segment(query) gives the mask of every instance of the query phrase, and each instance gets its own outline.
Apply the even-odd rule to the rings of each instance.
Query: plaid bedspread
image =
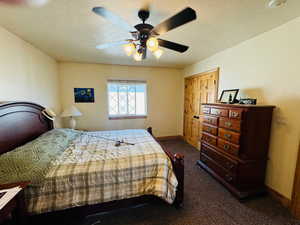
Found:
[[[119,131],[82,132],[58,158],[53,162],[50,170],[47,174],[43,183],[38,186],[31,186],[25,189],[25,196],[29,214],[36,214],[65,209],[78,206],[89,205],[145,195],[154,195],[160,197],[170,204],[174,201],[176,193],[176,188],[178,183],[172,169],[172,165],[170,160],[156,141],[144,130],[122,130]],[[122,145],[116,148],[114,140],[126,141],[135,145],[120,144]]]

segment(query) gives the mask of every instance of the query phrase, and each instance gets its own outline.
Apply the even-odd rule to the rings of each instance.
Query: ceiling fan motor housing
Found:
[[[134,27],[139,31],[139,37],[138,39],[140,40],[141,46],[146,47],[146,43],[148,39],[151,35],[150,36],[150,32],[153,28],[153,26],[149,24],[141,23],[142,24],[138,24]]]

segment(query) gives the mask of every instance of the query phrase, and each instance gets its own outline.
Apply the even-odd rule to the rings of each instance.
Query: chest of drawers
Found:
[[[269,144],[272,116],[274,106],[235,105],[219,104],[202,104],[202,129],[200,159],[197,163],[225,186],[237,197],[242,199],[265,191],[264,185],[266,166],[267,161]]]

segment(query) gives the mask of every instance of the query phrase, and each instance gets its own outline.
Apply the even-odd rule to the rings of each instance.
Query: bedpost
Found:
[[[163,145],[161,145],[161,146],[170,159],[171,160],[174,172],[178,181],[178,185],[176,193],[176,197],[174,203],[175,207],[178,208],[182,207],[183,206],[184,192],[184,157],[183,155],[179,153],[175,153],[174,155],[168,151],[167,151]],[[148,127],[147,130],[153,137],[155,139],[152,132],[152,127]]]
[[[152,128],[153,127],[148,127],[147,129],[148,133],[152,135],[153,137]]]
[[[175,155],[174,153],[173,164],[174,170],[176,177],[178,181],[178,185],[176,194],[176,198],[174,203],[177,208],[178,208],[182,207],[183,203],[184,193],[184,157],[182,154],[176,153]]]

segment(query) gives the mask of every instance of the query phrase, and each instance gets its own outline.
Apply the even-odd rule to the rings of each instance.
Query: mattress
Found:
[[[53,160],[52,160],[49,168],[42,181],[25,189],[25,195],[27,208],[29,214],[37,214],[55,211],[80,206],[97,204],[115,200],[119,200],[146,195],[153,195],[162,199],[171,204],[175,200],[176,190],[178,183],[172,167],[172,163],[161,147],[146,130],[138,129],[132,129],[130,130],[84,132],[74,131],[79,133],[74,139],[70,141],[66,149]],[[116,146],[116,141],[122,142],[120,146]]]

